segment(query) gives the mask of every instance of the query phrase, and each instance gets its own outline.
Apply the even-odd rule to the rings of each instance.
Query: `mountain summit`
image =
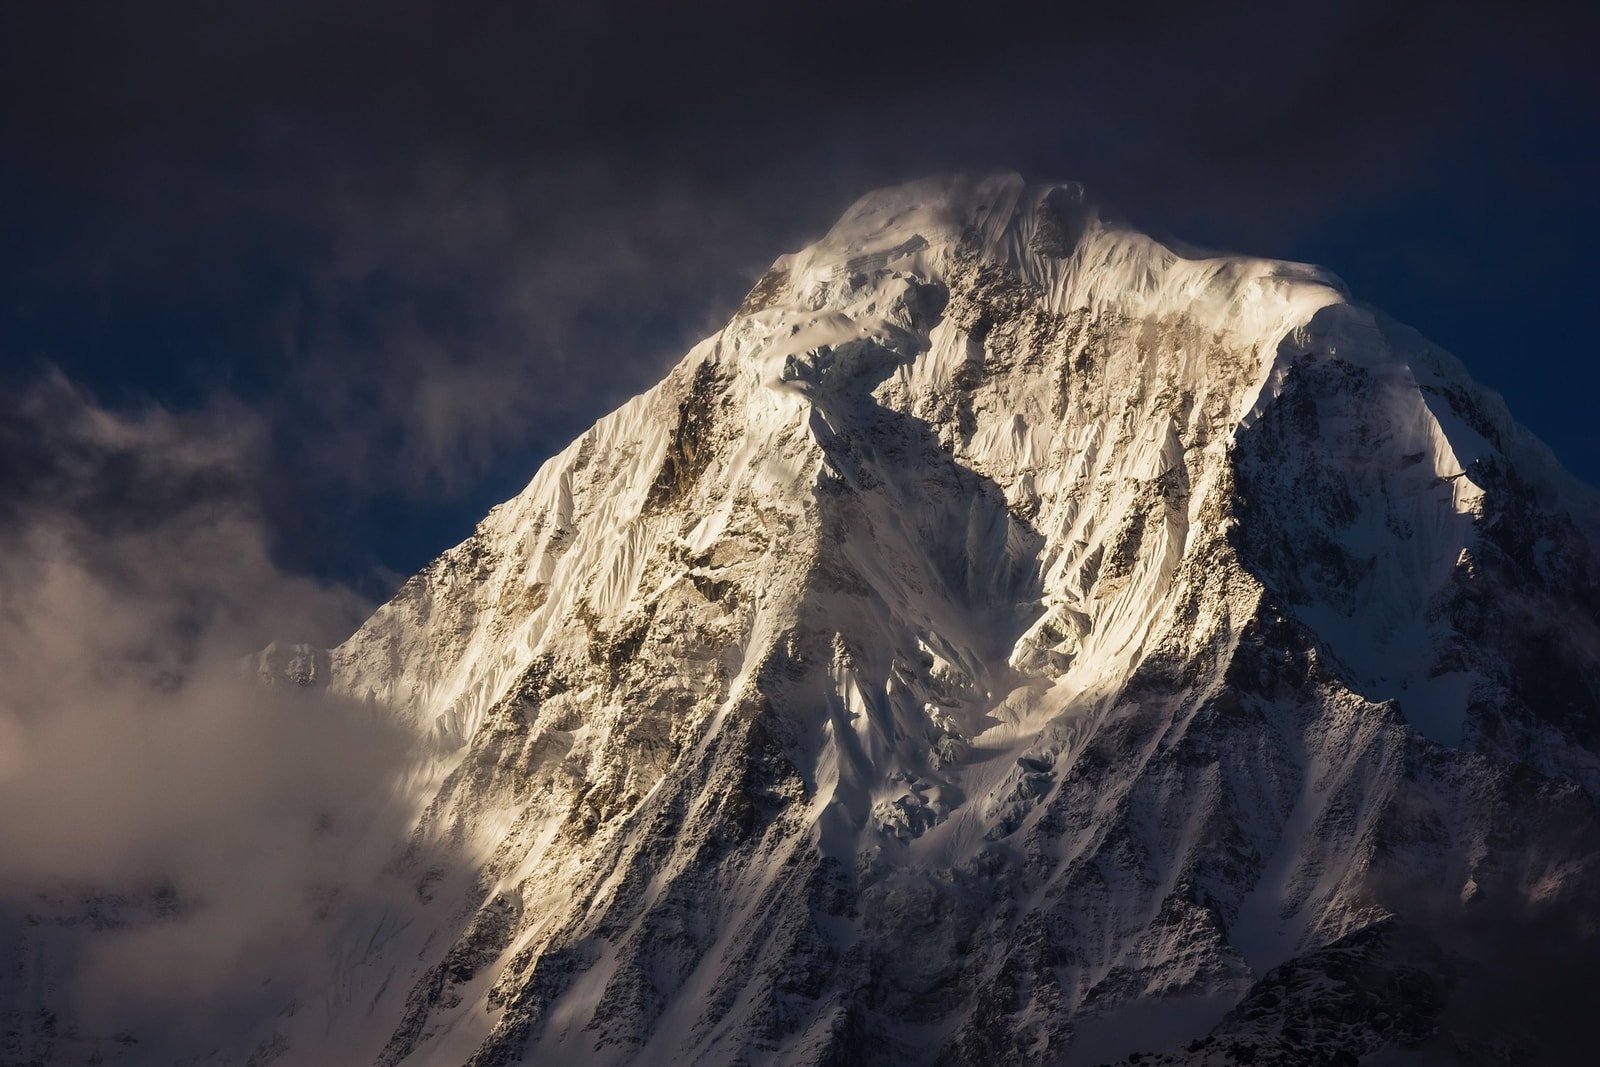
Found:
[[[1144,1051],[1170,1063],[1331,1063],[1371,1056],[1554,1055],[1561,1036],[1501,994],[1556,982],[1536,952],[1587,951],[1600,883],[1600,573],[1596,500],[1443,351],[1348,298],[1337,279],[1316,267],[1240,257],[1193,258],[1104,218],[1078,185],[1035,186],[1005,175],[922,181],[865,196],[818,243],[774,263],[723,330],[694,347],[660,384],[599,421],[330,654],[279,654],[262,668],[376,703],[415,728],[420,755],[403,785],[418,811],[412,851],[396,867],[415,899],[351,929],[328,991],[280,1018],[256,1055],[291,1063],[1091,1064]]]

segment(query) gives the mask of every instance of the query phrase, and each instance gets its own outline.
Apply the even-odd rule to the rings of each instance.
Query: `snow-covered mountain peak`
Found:
[[[1234,256],[1186,258],[1135,230],[1106,219],[1081,183],[1028,184],[1017,174],[995,174],[979,178],[957,175],[923,180],[872,192],[856,202],[823,238],[800,253],[780,257],[773,271],[787,275],[801,299],[827,301],[841,278],[862,278],[887,268],[943,282],[962,260],[975,258],[1015,272],[1023,282],[1039,287],[1055,309],[1063,310],[1114,301],[1127,308],[1157,311],[1179,306],[1233,328],[1248,329],[1236,316],[1258,299],[1296,289],[1295,299],[1326,303],[1344,298],[1343,284],[1329,272],[1312,266]]]
[[[325,1005],[284,1022],[274,1041],[378,1062],[1060,1062],[1200,1035],[1287,960],[1296,981],[1354,953],[1391,963],[1411,898],[1571,901],[1592,890],[1600,774],[1600,598],[1592,499],[1447,354],[1351,301],[1325,270],[1247,257],[1185,255],[1103,216],[1082,188],[1000,176],[933,178],[864,196],[816,244],[778,259],[724,328],[692,349],[660,384],[598,421],[325,659],[297,652],[285,662],[412,723],[424,741],[406,788],[418,808],[417,840],[455,865],[416,871],[416,908],[387,918],[393,942],[355,952]],[[1341,1029],[1341,1046],[1366,1051],[1397,1039],[1366,1021]]]

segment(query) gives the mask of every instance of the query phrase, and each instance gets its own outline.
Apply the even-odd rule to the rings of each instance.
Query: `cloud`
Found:
[[[553,450],[607,408],[649,385],[698,337],[710,331],[776,253],[750,224],[752,204],[711,204],[675,183],[629,182],[597,158],[573,158],[480,173],[441,162],[383,189],[343,190],[322,203],[331,247],[306,280],[309,297],[295,310],[296,343],[286,363],[287,388],[275,413],[277,427],[315,422],[301,440],[315,443],[321,466],[356,484],[378,484],[417,494],[449,492],[511,450],[536,442]]]
[[[379,873],[410,829],[390,786],[409,739],[372,709],[290,687],[261,687],[240,668],[241,656],[272,637],[338,639],[369,607],[347,590],[286,573],[274,566],[251,487],[258,426],[224,404],[184,417],[154,406],[121,415],[106,410],[57,374],[9,401],[3,418],[4,506],[0,513],[0,892],[0,954],[11,962],[2,983],[7,1029],[44,1042],[41,1019],[54,1012],[57,1041],[89,1043],[129,1031],[140,1037],[146,1059],[204,1054],[210,1042],[239,1037],[272,1016],[320,974],[333,916],[380,903],[387,885]]]
[[[0,536],[7,542],[0,569],[5,595],[4,619],[29,646],[48,657],[31,663],[64,673],[84,653],[90,663],[149,661],[154,669],[175,671],[198,659],[237,655],[286,635],[323,643],[341,639],[372,607],[343,587],[283,572],[275,563],[258,493],[264,425],[260,415],[221,395],[204,407],[179,414],[154,404],[121,414],[103,407],[54,370],[20,392],[0,397]]]
[[[1595,829],[1590,802],[1576,789],[1566,795],[1545,785],[1532,790],[1512,775],[1503,822],[1487,836],[1488,854],[1478,859],[1467,885],[1380,866],[1368,872],[1365,888],[1375,906],[1396,916],[1402,927],[1419,933],[1431,947],[1428,958],[1406,961],[1438,972],[1441,1006],[1437,1032],[1421,1050],[1454,1062],[1572,1063],[1581,1061],[1592,1044],[1593,1019],[1600,1002],[1600,921],[1593,907],[1600,876],[1600,836]],[[1404,817],[1427,820],[1435,814],[1413,798]],[[1530,819],[1528,809],[1553,800],[1553,804]]]

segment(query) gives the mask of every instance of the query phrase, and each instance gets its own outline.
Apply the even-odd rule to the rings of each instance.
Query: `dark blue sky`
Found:
[[[938,4],[676,5],[286,3],[218,15],[213,4],[9,5],[0,14],[0,372],[2,517],[46,497],[126,522],[173,505],[126,471],[140,463],[58,437],[67,419],[37,392],[59,370],[80,402],[122,412],[161,409],[234,447],[227,488],[258,505],[280,564],[382,595],[523,484],[545,456],[626,396],[650,385],[694,339],[714,329],[769,260],[817,234],[860,192],[933,171],[995,167],[1090,183],[1137,224],[1199,245],[1326,264],[1357,294],[1450,349],[1583,479],[1600,483],[1596,357],[1597,27],[1587,5],[1344,4],[1126,10]]]

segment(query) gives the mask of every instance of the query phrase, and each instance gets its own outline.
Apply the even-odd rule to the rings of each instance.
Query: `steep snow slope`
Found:
[[[261,1060],[404,1064],[1089,1062],[1202,1036],[1280,964],[1313,969],[1385,931],[1442,908],[1583,909],[1596,889],[1600,641],[1595,502],[1444,353],[1347,299],[1335,278],[1312,267],[1234,257],[1191,259],[1103,218],[1081,189],[996,177],[926,181],[866,196],[816,245],[778,260],[723,330],[694,348],[661,384],[598,422],[327,658],[333,689],[394,709],[425,739],[406,789],[419,811],[413,851],[399,866],[416,899],[347,930],[348,951],[325,998],[294,1006],[260,1045]],[[1432,1039],[1360,1016],[1329,1038],[1355,1054]]]

